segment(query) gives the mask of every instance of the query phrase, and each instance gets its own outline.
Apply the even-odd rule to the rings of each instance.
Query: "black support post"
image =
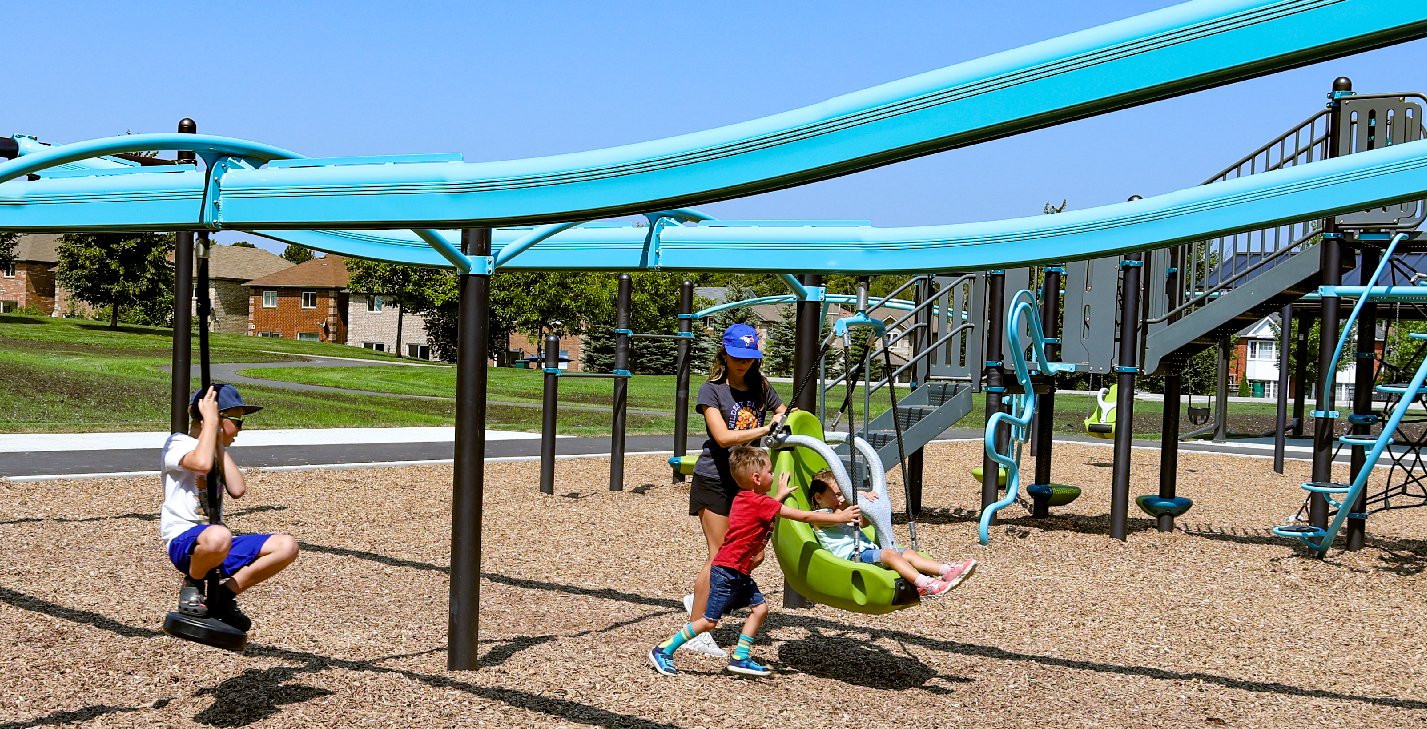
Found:
[[[193,255],[194,235],[190,230],[176,233],[175,264],[175,290],[173,314],[173,333],[171,367],[171,433],[187,433],[189,429],[188,406],[191,383],[191,350],[192,308],[194,304],[194,260]],[[196,123],[191,118],[183,118],[178,125],[178,133],[196,133]],[[191,163],[197,159],[193,151],[180,151],[177,156],[180,163]]]
[[[613,421],[612,425],[610,477],[609,491],[623,491],[624,459],[626,448],[626,419],[629,363],[629,349],[631,340],[630,317],[632,290],[632,277],[622,273],[619,277],[616,307],[615,374],[613,390]]]
[[[1218,341],[1217,348],[1216,374],[1217,384],[1215,397],[1214,420],[1214,429],[1211,438],[1213,442],[1221,443],[1226,441],[1228,436],[1227,425],[1227,414],[1229,391],[1228,376],[1231,353],[1230,340],[1226,335]]]
[[[1133,415],[1135,382],[1137,373],[1142,253],[1128,254],[1122,262],[1121,301],[1117,374],[1117,393],[1110,531],[1110,537],[1124,541],[1127,536],[1127,525],[1131,456],[1134,431]]]
[[[479,583],[481,554],[481,528],[486,430],[485,424],[487,391],[490,280],[488,272],[461,275],[457,343],[457,383],[450,581],[448,623],[448,670],[475,670],[478,658]],[[491,231],[487,228],[461,230],[462,251],[472,259],[490,257]]]
[[[1041,375],[1044,391],[1038,396],[1033,435],[1035,439],[1035,485],[1050,486],[1053,454],[1053,429],[1056,393],[1054,375]],[[1044,267],[1040,315],[1043,331],[1047,339],[1045,350],[1048,361],[1056,361],[1059,356],[1060,318],[1059,314],[1062,269],[1059,265]],[[1032,518],[1049,516],[1050,493],[1037,492],[1033,494]]]
[[[795,307],[795,340],[793,378],[795,385],[814,375],[819,367],[818,356],[820,346],[822,323],[821,301],[799,301]],[[811,384],[798,393],[797,400],[788,405],[810,413],[817,414],[818,395],[822,387],[821,382]],[[783,594],[783,607],[792,608],[810,607],[813,603],[785,583]],[[800,282],[805,286],[822,286],[821,275],[801,275]]]
[[[1334,407],[1334,387],[1335,373],[1332,367],[1332,358],[1340,332],[1340,297],[1332,296],[1321,298],[1320,309],[1319,374],[1317,407],[1314,416],[1312,481],[1318,483],[1332,482],[1332,463],[1335,443],[1334,420],[1330,415]],[[1327,286],[1340,285],[1342,281],[1342,257],[1341,236],[1338,232],[1335,217],[1323,220],[1320,248],[1320,283]],[[1351,92],[1352,84],[1347,77],[1338,77],[1333,83],[1333,93],[1325,132],[1328,142],[1327,158],[1334,158],[1340,155],[1337,136],[1342,124],[1342,108],[1339,95]],[[1309,522],[1312,526],[1327,527],[1328,507],[1324,494],[1311,493],[1309,499]]]
[[[1312,383],[1308,382],[1307,373],[1309,335],[1312,324],[1305,317],[1299,315],[1295,333],[1295,362],[1293,377],[1293,425],[1291,438],[1303,438],[1306,421],[1306,397]]]
[[[1177,489],[1177,455],[1179,439],[1183,378],[1179,365],[1172,365],[1164,374],[1165,385],[1162,414],[1159,495],[1163,498],[1175,498]],[[1183,277],[1181,273],[1182,261],[1182,248],[1173,247],[1170,254],[1171,258],[1164,285],[1169,309],[1173,310],[1182,305],[1184,297]],[[1160,531],[1173,531],[1173,517],[1167,520],[1162,515],[1156,522]],[[1170,316],[1170,322],[1178,321],[1179,315]]]
[[[680,286],[679,333],[685,337],[678,341],[678,349],[676,369],[675,419],[673,453],[676,458],[686,455],[689,414],[689,393],[692,364],[692,339],[687,336],[692,333],[693,293],[694,287],[692,281],[684,280]],[[686,477],[678,467],[673,469],[672,483],[680,483],[686,481]]]
[[[985,416],[988,423],[994,414],[1001,412],[1005,393],[1003,361],[1001,360],[1004,344],[1006,312],[1004,304],[1004,270],[997,269],[986,272],[987,295],[986,310],[987,326],[985,342],[984,388],[986,393],[985,406]],[[982,490],[981,511],[983,512],[999,498],[999,465],[987,452],[983,457]],[[999,425],[995,436],[997,445],[1001,444],[1001,435],[1007,426]]]
[[[1283,306],[1280,313],[1280,330],[1278,360],[1279,373],[1276,396],[1276,424],[1274,450],[1274,470],[1281,475],[1284,471],[1286,443],[1288,426],[1288,389],[1290,380],[1289,365],[1289,348],[1292,343],[1292,328],[1294,323],[1293,306],[1291,303]]]
[[[931,307],[921,310],[922,306],[931,298],[932,276],[924,275],[913,285],[914,305],[918,310],[912,319],[913,331],[911,337],[911,358],[914,363],[909,370],[913,389],[920,387],[929,380],[930,364],[925,352],[931,344],[930,333],[933,316]],[[921,515],[924,481],[924,445],[907,455],[905,475],[908,499],[908,510],[914,519]]]
[[[542,425],[540,459],[540,493],[553,495],[556,441],[558,426],[559,336],[553,334],[546,337],[545,342]]]
[[[1357,322],[1354,382],[1353,413],[1351,434],[1364,439],[1371,434],[1373,411],[1372,397],[1375,377],[1375,334],[1377,326],[1377,305],[1370,301],[1362,306]],[[1351,506],[1351,511],[1345,525],[1347,551],[1358,551],[1364,546],[1367,493],[1362,492]],[[1364,246],[1359,261],[1359,285],[1368,286],[1381,258],[1381,251]],[[1366,447],[1352,444],[1350,454],[1350,481],[1356,478],[1366,463]]]

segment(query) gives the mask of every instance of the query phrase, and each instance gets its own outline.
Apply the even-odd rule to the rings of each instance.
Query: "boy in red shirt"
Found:
[[[711,568],[707,604],[704,615],[685,626],[670,638],[649,651],[649,660],[658,672],[665,675],[677,675],[673,654],[679,647],[696,636],[712,630],[723,616],[742,607],[751,607],[751,614],[745,622],[735,651],[726,668],[730,672],[754,676],[768,676],[772,671],[750,659],[751,646],[768,612],[767,602],[751,576],[751,571],[761,562],[776,519],[782,517],[819,525],[858,523],[861,510],[855,505],[830,513],[798,510],[780,503],[792,493],[787,472],[780,477],[776,494],[771,498],[767,495],[772,486],[771,463],[767,451],[742,444],[732,450],[729,457],[730,471],[740,490],[733,501],[729,516],[729,527]]]

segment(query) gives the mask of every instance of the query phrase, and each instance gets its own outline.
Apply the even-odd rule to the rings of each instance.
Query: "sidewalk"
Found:
[[[249,447],[424,443],[454,443],[454,427],[405,427],[395,428],[269,429],[243,430],[233,447]],[[115,433],[52,434],[0,434],[0,453],[19,453],[69,451],[160,450],[169,434],[164,432],[119,432]],[[522,440],[538,440],[541,434],[511,431],[487,430],[487,441]]]

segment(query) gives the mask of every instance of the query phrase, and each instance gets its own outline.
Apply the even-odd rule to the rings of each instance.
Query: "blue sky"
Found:
[[[742,121],[1174,4],[1157,0],[942,2],[562,2],[164,2],[98,3],[49,0],[10,14],[3,37],[8,68],[0,133],[27,133],[56,144],[126,132],[171,131],[180,117],[194,116],[203,132],[262,141],[316,157],[458,151],[471,161],[520,158],[639,142]],[[817,184],[709,206],[704,209],[721,218],[867,219],[881,226],[947,223],[1035,215],[1048,200],[1082,208],[1189,187],[1321,108],[1333,77],[1347,74],[1362,92],[1427,91],[1427,41],[1418,41]]]

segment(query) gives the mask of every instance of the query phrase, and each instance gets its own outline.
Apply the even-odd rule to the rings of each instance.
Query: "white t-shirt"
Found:
[[[173,433],[166,442],[162,456],[162,476],[165,494],[160,519],[160,534],[166,545],[175,538],[194,526],[209,524],[206,488],[198,488],[198,474],[181,466],[182,459],[197,448],[199,441],[187,434]],[[218,518],[221,524],[221,511]]]

